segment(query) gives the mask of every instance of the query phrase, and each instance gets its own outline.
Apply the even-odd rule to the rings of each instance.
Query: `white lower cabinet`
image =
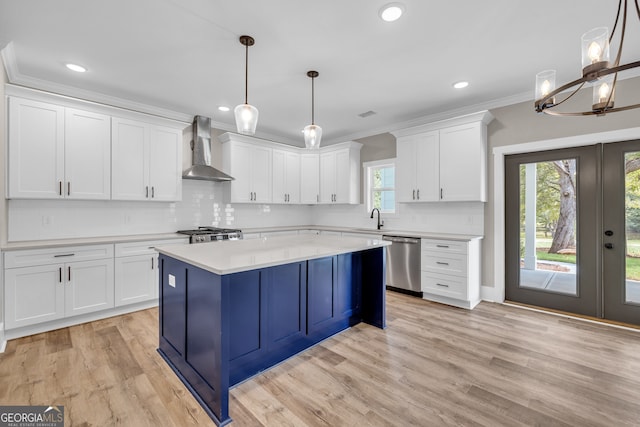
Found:
[[[170,240],[162,240],[115,244],[115,307],[158,299],[158,254],[153,247],[174,244],[181,244],[188,243],[188,239],[174,239]]]
[[[5,294],[5,329],[11,329],[106,309],[114,308],[113,245],[94,245],[82,247],[68,247],[52,249],[12,251],[5,253],[5,270],[4,274]]]
[[[423,298],[430,300],[464,308],[471,309],[480,302],[480,238],[467,241],[438,240],[434,239],[422,239],[421,246],[421,289],[423,293]]]

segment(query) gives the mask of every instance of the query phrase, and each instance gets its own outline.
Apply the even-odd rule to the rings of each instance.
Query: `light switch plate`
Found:
[[[169,286],[174,287],[174,289],[176,285],[175,280],[175,276],[170,274],[168,276],[168,280]]]

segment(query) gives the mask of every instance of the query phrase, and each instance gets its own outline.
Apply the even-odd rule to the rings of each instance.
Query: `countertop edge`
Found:
[[[225,275],[282,265],[303,261],[316,259],[354,252],[358,252],[386,247],[392,244],[391,242],[375,239],[375,244],[367,244],[365,243],[348,247],[326,247],[323,251],[312,254],[297,255],[273,260],[273,259],[262,261],[248,261],[242,264],[227,268],[217,268],[209,263],[203,262],[197,258],[202,258],[200,253],[193,254],[193,252],[206,250],[205,245],[215,245],[214,248],[220,248],[219,243],[214,242],[195,245],[187,245],[187,248],[174,246],[162,246],[154,248],[159,253],[189,264],[218,275]],[[291,236],[286,236],[290,238],[282,237],[274,237],[272,241],[281,239],[285,242],[282,247],[291,247]],[[240,242],[251,242],[256,241],[254,238]],[[274,251],[273,247],[265,248],[270,251]],[[362,238],[362,241],[369,241],[372,239]],[[358,239],[356,238],[344,238],[347,239]],[[191,257],[188,252],[192,252]]]
[[[119,236],[108,236],[88,238],[80,238],[60,239],[37,241],[32,241],[10,242],[0,247],[0,250],[5,251],[32,249],[43,249],[70,246],[83,246],[88,245],[111,244],[139,242],[157,240],[185,239],[187,236],[176,233],[162,233],[158,234],[127,235]]]

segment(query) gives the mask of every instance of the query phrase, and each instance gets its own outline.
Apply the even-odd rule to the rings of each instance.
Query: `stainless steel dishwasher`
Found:
[[[386,288],[392,290],[416,296],[422,297],[421,286],[420,268],[421,258],[421,247],[419,238],[388,235],[383,235],[383,240],[391,241],[393,245],[387,246],[386,280]]]

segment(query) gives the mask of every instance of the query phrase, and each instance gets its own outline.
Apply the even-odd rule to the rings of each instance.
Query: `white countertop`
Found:
[[[332,231],[350,233],[376,235],[380,236],[384,235],[421,238],[430,239],[437,239],[461,241],[468,241],[482,239],[482,235],[463,234],[451,233],[443,233],[423,231],[392,229],[387,229],[383,228],[379,230],[374,227],[370,228],[352,227],[327,226],[323,225],[312,225],[306,226],[303,225],[299,226],[286,226],[272,227],[250,228],[242,228],[244,234],[258,233],[281,232],[287,231],[304,230]]]
[[[219,275],[222,275],[313,259],[376,248],[390,245],[391,242],[375,239],[308,234],[300,235],[281,236],[253,239],[185,245],[163,246],[155,248],[158,252],[188,263]]]

